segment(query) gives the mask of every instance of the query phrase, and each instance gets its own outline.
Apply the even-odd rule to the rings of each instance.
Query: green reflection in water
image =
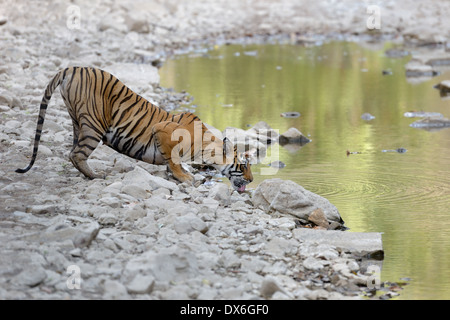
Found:
[[[195,99],[195,113],[204,121],[222,130],[229,126],[246,129],[262,119],[281,133],[294,126],[311,138],[312,142],[297,151],[279,147],[279,158],[287,165],[273,176],[261,175],[262,164],[253,168],[255,180],[249,187],[255,187],[264,179],[276,177],[293,180],[308,189],[325,197],[336,205],[351,231],[382,232],[385,252],[382,275],[382,280],[396,281],[403,277],[413,278],[399,298],[422,299],[450,299],[450,129],[431,132],[408,127],[415,119],[403,117],[406,111],[419,110],[439,112],[449,117],[450,100],[441,100],[438,93],[432,86],[450,75],[446,74],[418,84],[409,83],[405,77],[404,65],[409,58],[395,59],[387,58],[384,54],[390,43],[373,50],[355,43],[340,42],[311,47],[284,45],[221,46],[213,48],[206,53],[182,55],[168,61],[160,71],[162,86],[188,91]],[[282,118],[280,112],[295,111],[302,113],[299,118]],[[385,149],[396,149],[401,147],[409,150],[404,154],[381,152]],[[365,111],[377,117],[370,122],[360,119]],[[394,74],[383,76],[382,70],[390,69]],[[346,150],[362,152],[347,156]]]

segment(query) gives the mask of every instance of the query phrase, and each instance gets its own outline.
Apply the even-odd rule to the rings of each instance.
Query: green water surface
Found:
[[[450,128],[432,132],[408,126],[417,119],[404,117],[404,113],[410,110],[439,112],[450,118],[450,100],[442,99],[433,85],[450,77],[450,72],[417,84],[406,78],[404,65],[411,57],[389,58],[383,53],[393,45],[386,44],[374,49],[350,42],[335,42],[309,47],[290,45],[232,45],[216,46],[204,51],[177,56],[167,61],[160,71],[162,86],[189,92],[195,99],[190,107],[205,122],[221,130],[229,126],[245,129],[261,120],[283,133],[291,127],[296,127],[313,141],[301,148],[275,146],[279,159],[287,165],[271,175],[261,174],[268,164],[253,166],[255,181],[248,186],[254,188],[265,179],[277,177],[292,180],[309,190],[325,197],[336,206],[351,232],[382,232],[385,255],[382,272],[382,281],[398,281],[402,278],[411,278],[399,297],[403,299],[450,299]],[[280,117],[281,112],[298,111],[302,115],[297,118]],[[361,115],[367,112],[376,117],[370,121],[362,120]],[[406,153],[381,151],[406,148]],[[383,75],[381,70],[390,70],[393,74]],[[347,155],[347,151],[360,153]]]

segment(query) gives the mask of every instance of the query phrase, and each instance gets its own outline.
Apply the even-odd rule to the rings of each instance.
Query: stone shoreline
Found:
[[[37,162],[32,170],[24,175],[14,174],[15,169],[27,163],[35,128],[38,108],[45,86],[58,69],[71,65],[97,66],[114,73],[135,91],[159,105],[171,109],[189,97],[185,94],[174,93],[160,87],[156,66],[168,56],[210,43],[277,41],[306,44],[329,39],[390,39],[402,47],[424,45],[413,54],[421,64],[428,63],[427,55],[448,57],[446,42],[450,30],[443,19],[450,13],[449,6],[432,0],[419,8],[416,2],[407,0],[394,4],[388,1],[380,1],[383,11],[381,31],[367,32],[365,6],[354,0],[332,5],[327,2],[285,1],[274,2],[208,1],[138,1],[128,5],[123,1],[7,1],[4,12],[0,13],[1,44],[0,89],[0,267],[0,299],[356,299],[374,292],[369,288],[374,275],[365,270],[379,270],[382,262],[361,259],[369,254],[382,252],[381,235],[298,228],[295,217],[273,215],[271,211],[256,206],[250,194],[233,192],[225,184],[215,181],[211,174],[195,172],[198,187],[177,183],[167,174],[165,166],[152,166],[123,156],[101,145],[91,157],[90,164],[97,170],[107,172],[107,180],[84,180],[68,160],[72,130],[71,123],[58,92],[52,99],[47,114]],[[387,290],[381,297],[389,298],[397,294]],[[75,288],[78,274],[81,280],[80,291]],[[417,26],[413,22],[421,19],[427,22]]]

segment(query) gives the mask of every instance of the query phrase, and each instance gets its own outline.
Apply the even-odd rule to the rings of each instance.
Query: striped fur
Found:
[[[73,123],[73,147],[69,158],[77,169],[87,177],[92,179],[101,177],[87,165],[87,159],[101,141],[115,150],[136,159],[155,164],[167,164],[176,179],[182,182],[193,181],[192,175],[183,169],[180,162],[173,159],[172,155],[180,154],[184,161],[195,161],[200,155],[203,162],[213,166],[230,179],[232,185],[236,190],[243,191],[246,185],[253,179],[247,154],[240,154],[234,149],[232,161],[226,162],[226,153],[233,149],[231,142],[213,137],[208,141],[201,140],[201,148],[194,148],[196,128],[201,130],[202,137],[209,131],[198,117],[191,113],[171,114],[156,106],[134,92],[113,75],[100,69],[84,67],[71,67],[59,71],[50,82],[45,91],[40,107],[31,161],[25,169],[16,169],[17,173],[24,173],[31,169],[36,159],[38,148],[48,104],[55,89],[59,86],[61,94]],[[191,145],[180,148],[182,139],[174,139],[173,134],[178,129],[182,129],[192,137]],[[195,127],[196,123],[200,123],[200,127]],[[221,154],[216,154],[219,149]]]

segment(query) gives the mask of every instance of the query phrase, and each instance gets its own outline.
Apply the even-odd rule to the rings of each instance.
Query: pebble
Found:
[[[155,283],[155,279],[154,277],[150,275],[146,276],[139,274],[126,286],[128,293],[133,294],[148,294],[152,292]]]

